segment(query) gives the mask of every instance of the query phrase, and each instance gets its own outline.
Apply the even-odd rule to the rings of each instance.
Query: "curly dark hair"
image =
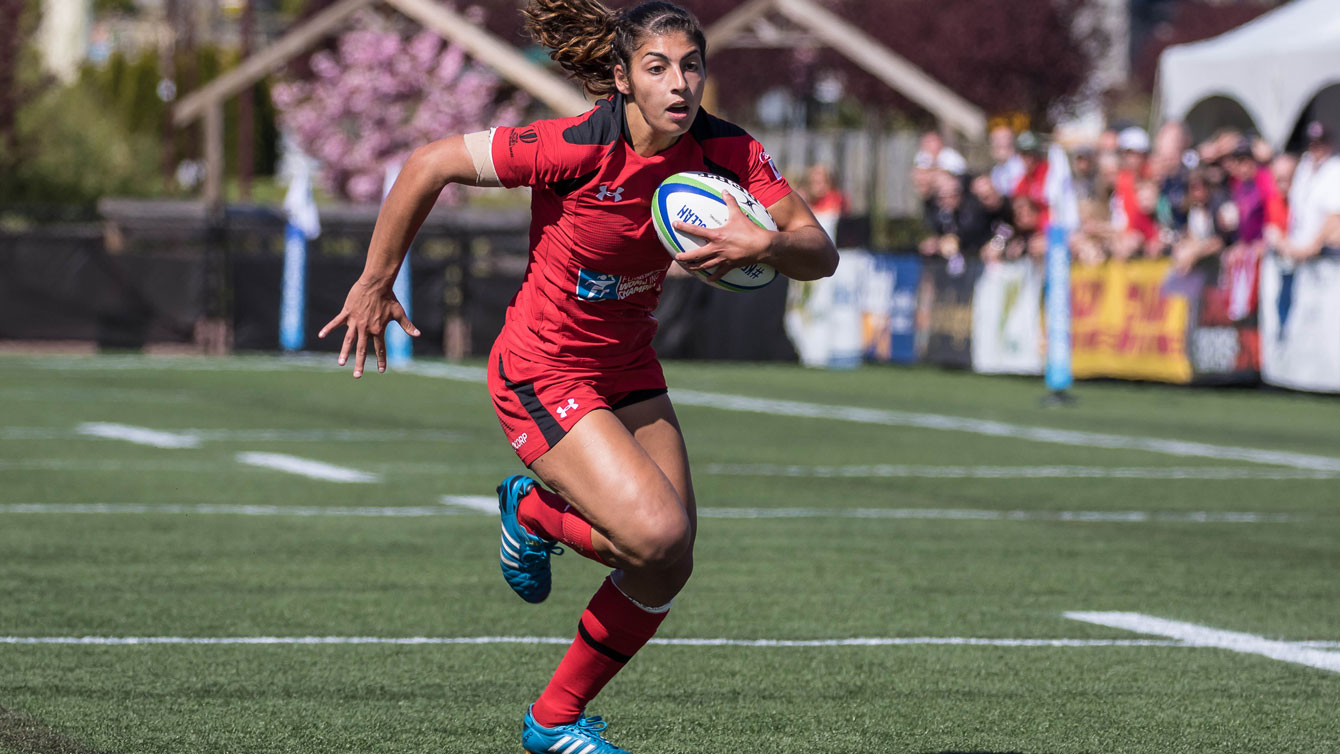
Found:
[[[696,17],[690,12],[664,0],[652,0],[621,11],[613,11],[597,0],[531,0],[522,12],[526,19],[525,28],[537,42],[550,50],[550,57],[582,83],[586,91],[595,96],[605,96],[616,92],[613,70],[617,63],[629,67],[631,55],[645,37],[676,31],[683,32],[691,39],[705,58],[707,52],[705,36]]]

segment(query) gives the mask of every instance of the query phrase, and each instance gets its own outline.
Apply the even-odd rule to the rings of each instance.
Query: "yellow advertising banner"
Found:
[[[1102,377],[1189,384],[1193,375],[1187,345],[1188,319],[1188,301],[1182,297],[1164,296],[1161,290],[1171,265],[1170,260],[1135,260],[1124,263],[1111,262],[1098,266],[1073,266],[1071,272],[1072,321],[1072,371],[1076,379]]]

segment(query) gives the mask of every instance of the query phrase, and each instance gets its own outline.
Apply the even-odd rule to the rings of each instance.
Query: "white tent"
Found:
[[[1242,105],[1264,138],[1276,146],[1284,146],[1307,105],[1327,86],[1340,83],[1340,3],[1335,0],[1295,0],[1240,27],[1209,40],[1170,47],[1161,56],[1159,74],[1164,119],[1183,120],[1197,104],[1212,96],[1224,96]]]

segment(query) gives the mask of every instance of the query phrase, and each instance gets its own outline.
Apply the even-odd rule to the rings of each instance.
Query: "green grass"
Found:
[[[330,365],[257,358],[218,360],[4,356],[0,369],[0,637],[171,636],[567,637],[603,571],[571,555],[556,560],[554,596],[539,608],[516,601],[496,573],[497,519],[440,505],[440,495],[488,495],[501,477],[519,470],[479,384],[400,372],[354,380]],[[1340,478],[1196,480],[736,475],[726,468],[770,463],[807,469],[877,465],[1277,468],[1266,465],[884,425],[725,411],[680,403],[702,508],[803,508],[835,515],[788,519],[702,518],[695,576],[659,635],[669,638],[794,639],[917,637],[1004,639],[1158,639],[1066,619],[1065,611],[1128,611],[1287,641],[1340,641]],[[1334,752],[1340,749],[1340,674],[1251,654],[1188,646],[913,646],[800,647],[650,646],[603,693],[592,710],[612,720],[611,739],[638,754],[793,752],[873,754],[1011,753]],[[562,654],[562,645],[0,645],[0,752],[518,752],[519,718]],[[1106,383],[1080,384],[1073,408],[1039,409],[1040,381],[915,369],[868,368],[835,374],[774,365],[667,364],[675,388],[1340,457],[1340,402],[1331,397]],[[336,484],[240,465],[241,450],[283,453],[384,474],[381,484]],[[171,450],[82,436],[74,428],[94,420],[169,430],[214,430],[197,448]],[[189,512],[200,504],[442,509],[431,517],[256,515]],[[1184,517],[1133,523],[1066,521],[1040,514],[1063,511],[1268,514],[1272,521],[1203,524]],[[855,508],[1009,511],[1040,515],[1026,520],[841,517]],[[180,505],[184,513],[17,513],[19,504]],[[324,437],[256,435],[265,430],[329,430]],[[340,439],[336,430],[381,432]]]

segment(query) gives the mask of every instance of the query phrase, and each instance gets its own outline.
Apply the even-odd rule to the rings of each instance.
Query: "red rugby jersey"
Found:
[[[660,154],[643,158],[632,149],[621,95],[613,96],[581,116],[535,122],[525,127],[499,127],[492,136],[491,153],[496,172],[504,187],[529,186],[533,189],[529,263],[520,289],[509,305],[501,338],[517,356],[544,363],[616,369],[644,359],[657,327],[653,313],[671,260],[655,234],[651,216],[651,195],[663,179],[682,171],[708,171],[736,181],[768,207],[792,191],[760,144],[738,127],[700,110],[688,133]]]

